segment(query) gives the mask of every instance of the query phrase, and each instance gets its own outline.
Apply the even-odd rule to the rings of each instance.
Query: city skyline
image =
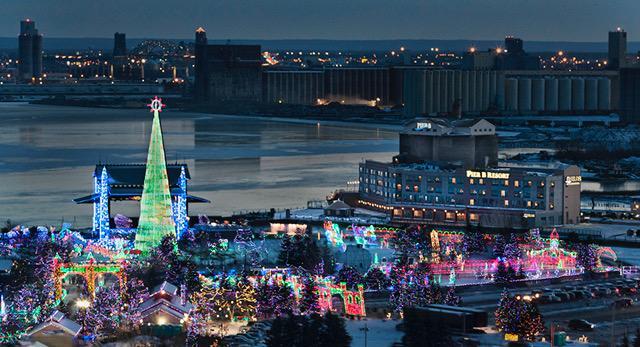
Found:
[[[177,9],[170,1],[138,1],[134,4],[122,1],[97,3],[72,0],[64,2],[64,6],[58,1],[37,4],[33,1],[10,1],[4,5],[5,18],[23,19],[30,18],[38,22],[47,37],[110,37],[116,31],[126,32],[130,38],[159,37],[173,39],[190,39],[196,26],[204,26],[213,38],[248,39],[344,39],[348,40],[393,39],[462,39],[485,40],[512,35],[528,40],[545,41],[606,42],[606,32],[620,26],[630,33],[640,32],[640,23],[634,20],[633,14],[640,10],[640,3],[628,0],[616,1],[614,5],[595,1],[570,0],[559,4],[546,0],[534,2],[495,0],[479,4],[461,0],[420,2],[404,0],[391,7],[381,1],[351,1],[346,5],[334,0],[317,4],[282,1],[276,4],[250,0],[239,3],[224,1],[213,4],[194,0],[183,1]],[[0,21],[0,38],[17,35],[14,20]],[[77,27],[83,27],[81,36],[76,31]]]

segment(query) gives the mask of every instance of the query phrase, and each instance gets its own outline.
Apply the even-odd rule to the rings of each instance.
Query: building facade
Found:
[[[197,100],[203,102],[262,102],[262,76],[261,49],[259,45],[211,45],[207,44],[206,32],[199,27],[196,31],[195,56],[195,95]]]
[[[636,67],[637,68],[624,68],[620,69],[620,112],[623,120],[632,123],[640,123],[640,68]]]
[[[535,71],[453,70],[425,69],[405,69],[403,96],[405,117],[412,118],[422,115],[457,114],[461,113],[474,114],[490,113],[497,114],[587,114],[591,113],[606,114],[617,109],[619,71]]]
[[[626,60],[627,46],[627,33],[623,30],[618,27],[616,31],[610,31],[608,35],[608,69],[615,70],[625,67]]]
[[[401,223],[418,223],[457,226],[474,226],[491,228],[520,229],[578,223],[580,210],[580,169],[575,166],[560,165],[555,168],[518,168],[500,167],[484,170],[477,170],[445,165],[429,164],[394,164],[366,161],[359,166],[360,205],[390,213],[393,221]]]
[[[121,33],[118,32],[114,33],[114,41],[113,56],[116,57],[125,57],[127,56],[126,35],[125,33]]]
[[[498,142],[494,125],[484,119],[470,120],[461,120],[448,122],[441,119],[419,118],[406,123],[404,129],[399,135],[399,155],[393,158],[395,163],[439,162],[455,163],[468,167],[481,168],[498,165],[497,153]]]
[[[31,81],[42,77],[42,38],[35,26],[35,22],[29,19],[27,19],[20,22],[20,34],[18,40],[18,52],[19,56],[18,67],[18,76],[21,81]]]
[[[278,103],[307,105],[320,104],[325,97],[324,72],[320,70],[271,70],[263,72],[263,101],[266,103]]]
[[[449,122],[435,119],[417,119],[409,123],[400,136],[400,154],[390,163],[366,161],[359,165],[359,206],[388,213],[393,222],[403,224],[415,223],[462,227],[470,226],[497,229],[520,229],[578,223],[580,215],[580,169],[576,166],[561,164],[540,164],[521,167],[506,163],[499,165],[497,159],[497,140],[494,126],[486,120],[469,120]]]

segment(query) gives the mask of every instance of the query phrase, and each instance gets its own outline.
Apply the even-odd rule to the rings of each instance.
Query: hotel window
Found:
[[[514,187],[518,188],[520,185],[519,186],[519,181],[517,180],[515,181],[514,182]]]
[[[484,180],[482,178],[478,180],[478,184],[483,185],[484,184]]]
[[[455,219],[455,213],[453,212],[446,212],[445,214],[445,218],[446,220],[450,220],[451,221]]]
[[[424,217],[423,212],[424,211],[418,210],[414,210],[413,213],[413,218],[418,218],[422,219]]]
[[[509,200],[504,200],[504,206],[507,207],[509,206]]]
[[[509,180],[504,180],[504,186],[509,186]]]
[[[500,196],[503,197],[507,196],[506,195],[506,191],[505,190],[501,190],[500,192]]]
[[[527,207],[531,207],[532,206],[532,202],[531,201],[527,201],[527,205],[526,203]]]
[[[469,201],[469,205],[475,205],[475,200],[474,199],[470,199]]]
[[[545,186],[545,182],[544,181],[540,181],[539,185],[540,187],[544,187]]]
[[[414,188],[414,192],[418,192],[419,191],[419,187],[416,185],[414,185],[413,190]]]
[[[418,181],[422,181],[422,176],[418,176]]]
[[[471,222],[475,222],[479,221],[479,215],[475,213],[470,213],[469,215],[469,219]]]
[[[550,185],[552,188],[555,187],[555,181],[551,181],[550,184]]]
[[[474,179],[472,178],[469,179],[469,184],[473,185],[474,183]]]
[[[528,181],[527,184],[528,187],[531,187],[532,185],[532,181]]]
[[[554,209],[554,205],[555,204],[551,203],[550,202],[549,209]]]
[[[440,178],[439,177],[435,177],[434,180],[434,182],[440,182]]]
[[[397,184],[396,187],[397,190],[401,190],[402,188],[401,184]]]
[[[456,184],[456,178],[454,177],[451,178],[451,183],[454,184]]]
[[[394,211],[393,212],[394,216],[398,217],[402,216],[402,210],[400,209],[394,209]]]

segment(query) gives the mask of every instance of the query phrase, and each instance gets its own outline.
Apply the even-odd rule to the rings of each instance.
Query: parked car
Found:
[[[630,298],[622,298],[614,301],[611,305],[613,308],[618,309],[627,308],[633,306],[633,300]]]
[[[591,323],[586,320],[582,319],[573,319],[568,322],[568,327],[573,330],[582,331],[593,331],[596,326],[594,325],[596,324]]]

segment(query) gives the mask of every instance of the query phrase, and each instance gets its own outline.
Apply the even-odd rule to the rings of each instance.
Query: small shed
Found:
[[[337,200],[324,209],[324,215],[334,217],[354,217],[355,209],[347,204],[341,200]]]
[[[28,331],[27,335],[32,340],[51,347],[64,347],[74,345],[75,340],[82,328],[79,324],[65,317],[64,313],[56,310],[48,319]]]

